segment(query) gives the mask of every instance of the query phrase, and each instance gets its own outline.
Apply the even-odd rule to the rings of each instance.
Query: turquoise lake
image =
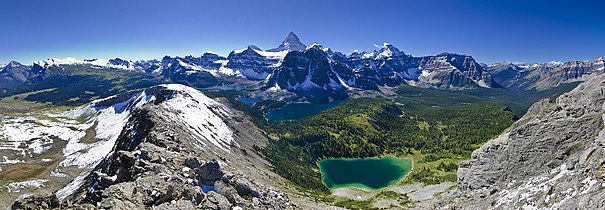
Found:
[[[285,120],[296,120],[311,116],[319,113],[325,110],[336,106],[343,102],[342,100],[337,100],[322,104],[316,103],[291,103],[278,109],[274,109],[265,114],[265,118],[272,120],[280,121]]]
[[[380,189],[396,183],[402,179],[412,170],[413,162],[411,158],[381,157],[375,158],[332,158],[321,160],[318,164],[322,175],[322,179],[325,185],[332,189],[347,187],[352,187],[373,190]]]

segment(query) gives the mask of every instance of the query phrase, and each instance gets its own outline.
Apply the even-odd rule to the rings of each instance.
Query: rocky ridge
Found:
[[[441,200],[436,206],[441,209],[575,209],[605,209],[605,132],[604,128],[605,110],[605,75],[600,75],[581,84],[571,92],[562,95],[555,100],[545,99],[533,105],[525,116],[521,119],[508,131],[474,151],[471,160],[463,162],[458,170],[457,191]]]
[[[289,191],[281,186],[285,180],[268,170],[268,164],[254,152],[254,147],[262,147],[267,141],[266,137],[242,114],[220,103],[208,98],[194,89],[180,85],[162,85],[144,90],[145,103],[132,110],[125,127],[121,132],[112,149],[88,175],[74,179],[69,185],[49,196],[23,196],[12,205],[14,209],[44,208],[102,208],[123,209],[142,208],[177,209],[230,209],[234,208],[253,209],[292,209],[298,206],[288,195]],[[111,97],[104,102],[108,104],[118,103],[128,97]],[[214,187],[215,190],[204,193],[201,188],[202,184]],[[140,101],[129,100],[129,103],[140,103]]]

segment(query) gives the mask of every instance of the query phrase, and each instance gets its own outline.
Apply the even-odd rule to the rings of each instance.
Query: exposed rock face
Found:
[[[229,61],[225,67],[231,69],[240,73],[248,79],[253,80],[262,80],[267,78],[267,77],[272,71],[271,67],[277,66],[281,61],[287,52],[276,52],[267,54],[255,46],[249,46],[243,50],[232,51],[227,58]]]
[[[9,88],[19,86],[28,83],[39,81],[47,78],[54,75],[60,74],[61,69],[55,68],[44,68],[39,65],[35,64],[32,66],[27,66],[17,62],[12,61],[8,64],[0,69],[0,88]]]
[[[271,74],[264,88],[273,91],[287,90],[305,98],[310,101],[326,101],[330,98],[334,99],[346,97],[346,93],[349,88],[356,88],[368,90],[379,90],[379,86],[388,86],[392,87],[403,84],[408,84],[423,87],[447,89],[475,88],[479,87],[494,88],[502,88],[499,84],[494,81],[489,73],[470,56],[447,53],[440,54],[436,56],[414,57],[406,54],[390,44],[385,43],[383,47],[370,53],[362,53],[354,52],[349,56],[333,51],[318,44],[313,44],[302,53],[298,52],[290,52],[281,64]],[[313,82],[307,82],[305,78],[313,78]]]
[[[356,78],[354,86],[363,88],[376,89],[375,86],[385,86],[383,85],[393,86],[406,83],[406,80],[416,80],[419,74],[418,69],[418,64],[417,60],[401,51],[392,45],[387,43],[385,43],[383,47],[379,50],[366,54],[354,52],[348,58],[346,62],[352,68]]]
[[[367,81],[371,81],[377,86],[394,86],[406,83],[423,87],[444,88],[472,88],[477,86],[498,88],[500,87],[491,77],[489,73],[470,56],[450,53],[443,53],[435,56],[415,57],[406,54],[390,44],[385,43],[381,49],[368,53],[359,53],[355,52],[350,55],[347,60],[347,65],[351,67],[357,79],[366,80],[358,84],[349,84],[355,87],[364,87],[369,86]]]
[[[31,76],[30,68],[14,61],[12,61],[0,70],[0,88],[3,88],[17,86],[26,82]]]
[[[443,200],[438,206],[459,209],[533,209],[537,208],[546,209],[605,209],[605,132],[604,128],[605,106],[605,75],[601,75],[581,84],[571,92],[562,95],[553,102],[545,99],[533,105],[528,112],[512,129],[473,152],[471,160],[462,163],[458,171],[458,190],[454,195]]]
[[[224,61],[228,59],[224,57],[211,52],[207,52],[202,55],[203,56],[197,57],[189,56],[185,56],[184,60],[188,60],[197,65],[203,68],[213,70],[218,70],[222,65],[223,64],[219,61]]]
[[[490,65],[486,65],[484,68],[491,73],[493,80],[504,87],[513,87],[518,85],[521,86],[520,81],[515,81],[515,77],[517,77],[520,72],[524,69],[519,63],[508,62],[498,63]]]
[[[332,99],[345,99],[347,96],[346,89],[333,68],[334,63],[329,60],[328,55],[319,45],[315,45],[302,52],[294,52],[288,53],[281,66],[277,68],[269,79],[268,83],[273,85],[265,87],[276,91],[281,90],[287,90],[298,94],[305,97],[310,101],[315,101],[326,102]]]
[[[211,72],[217,71],[217,69],[213,69],[211,64],[213,59],[206,57],[194,58],[189,56],[185,58],[165,56],[159,65],[154,65],[144,71],[154,74],[159,74],[163,77],[177,83],[200,87],[208,87],[217,85],[219,81]],[[203,67],[209,67],[207,69]],[[204,54],[208,56],[210,55]]]
[[[449,53],[445,53],[433,56],[424,57],[420,59],[418,67],[423,73],[418,77],[419,85],[423,86],[443,88],[464,87],[474,87],[478,86],[485,87],[501,87],[498,83],[494,82],[490,74],[484,70],[482,66],[477,63],[471,56],[461,55]]]
[[[97,165],[93,171],[79,182],[77,179],[73,181],[72,190],[68,187],[49,197],[34,196],[20,199],[14,203],[13,207],[19,209],[34,206],[45,206],[49,208],[137,209],[144,208],[175,209],[230,209],[238,207],[245,209],[290,209],[296,207],[278,183],[283,180],[269,170],[265,161],[253,152],[252,146],[264,146],[267,140],[261,132],[242,114],[206,97],[194,89],[180,85],[163,85],[144,90],[149,102],[134,109],[110,153]],[[214,190],[207,193],[202,192],[201,184],[213,186]]]

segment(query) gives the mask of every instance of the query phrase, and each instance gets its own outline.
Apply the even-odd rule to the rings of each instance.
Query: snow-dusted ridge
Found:
[[[90,144],[84,144],[77,138],[71,138],[64,150],[66,158],[60,165],[67,166],[90,167],[96,165],[105,155],[109,153],[127,122],[133,110],[156,101],[156,95],[148,90],[161,87],[174,91],[170,99],[164,101],[157,106],[169,111],[164,113],[172,116],[168,119],[178,121],[191,128],[193,133],[204,139],[211,144],[227,151],[228,147],[233,139],[231,130],[229,128],[215,112],[220,112],[219,114],[227,116],[228,112],[221,104],[207,97],[197,90],[190,87],[178,84],[168,84],[150,88],[145,91],[138,92],[126,100],[109,105],[105,105],[108,101],[117,99],[118,96],[114,96],[104,99],[96,100],[89,105],[66,114],[66,116],[93,115],[86,123],[91,126],[95,123],[96,135],[96,139],[103,140]],[[206,142],[200,142],[207,146]]]
[[[289,51],[288,50],[276,51],[267,51],[259,49],[255,47],[249,47],[241,49],[233,50],[232,53],[239,54],[249,49],[251,49],[255,52],[264,57],[266,57],[269,59],[282,59],[286,56]]]
[[[221,104],[190,87],[178,84],[167,84],[159,86],[178,92],[172,98],[163,102],[160,106],[168,111],[169,118],[184,124],[189,128],[192,134],[198,136],[200,145],[209,146],[208,142],[212,145],[228,152],[230,146],[233,141],[233,134],[230,128],[221,118],[223,116],[231,116],[230,112]]]
[[[107,68],[113,69],[128,70],[136,70],[135,67],[134,62],[130,61],[125,61],[129,64],[115,64],[105,59],[88,59],[82,60],[70,57],[61,59],[55,58],[50,58],[45,60],[39,61],[35,61],[33,65],[38,65],[42,67],[47,68],[51,66],[70,65],[90,65],[94,67]]]
[[[170,120],[173,125],[182,127],[190,131],[188,133],[195,136],[200,149],[206,149],[213,147],[228,152],[230,147],[234,143],[232,131],[222,118],[232,115],[225,106],[206,96],[197,90],[190,87],[178,84],[166,84],[149,88],[143,91],[138,92],[123,100],[118,100],[125,97],[120,95],[94,101],[90,105],[65,113],[64,116],[75,116],[92,115],[86,123],[92,129],[96,129],[96,137],[100,141],[90,144],[81,143],[79,138],[70,139],[64,151],[66,159],[59,164],[64,167],[71,166],[93,168],[110,154],[123,129],[129,129],[128,124],[132,113],[135,109],[151,104],[150,110],[155,112],[165,120]],[[74,192],[82,183],[86,174],[81,174],[64,188],[58,191],[57,195],[59,199],[63,199]],[[156,101],[160,95],[156,94],[162,94],[163,101]],[[167,95],[166,90],[171,91]],[[92,127],[93,123],[97,127]]]

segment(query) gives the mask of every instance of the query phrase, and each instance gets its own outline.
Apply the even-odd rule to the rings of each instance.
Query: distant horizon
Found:
[[[445,52],[470,55],[479,62],[488,64],[503,62],[543,63],[554,61],[594,60],[605,56],[605,47],[601,44],[605,33],[605,28],[601,21],[605,19],[605,2],[577,1],[489,1],[471,0],[455,2],[449,1],[404,1],[390,0],[376,1],[312,0],[303,2],[293,1],[264,0],[251,2],[230,0],[215,2],[188,0],[167,3],[159,0],[150,0],[82,2],[77,0],[61,0],[55,1],[32,0],[4,2],[0,4],[0,22],[7,30],[0,34],[0,65],[14,60],[26,65],[51,58],[104,59],[120,58],[133,61],[160,59],[164,56],[199,56],[208,51],[227,56],[233,49],[241,49],[251,44],[265,50],[277,47],[289,31],[296,33],[304,44],[309,45],[315,42],[339,52],[350,54],[355,50],[368,52],[384,42],[391,43],[406,54],[421,57]]]
[[[90,60],[92,59],[107,60],[119,58],[125,60],[134,61],[138,61],[161,60],[164,56],[177,57],[196,56],[200,56],[206,53],[211,53],[216,54],[220,56],[227,57],[232,51],[246,49],[248,46],[253,45],[258,47],[262,50],[268,50],[277,47],[279,43],[273,47],[268,47],[264,48],[253,44],[250,44],[240,48],[233,49],[225,53],[220,53],[212,50],[208,50],[204,52],[196,54],[178,55],[168,55],[168,54],[157,57],[151,58],[134,59],[122,57],[86,57],[86,58],[70,56],[66,57],[51,57],[44,59],[36,60],[26,63],[20,61],[12,60],[8,62],[4,63],[0,63],[0,65],[5,65],[12,61],[18,62],[24,65],[31,65],[36,62],[41,61],[52,59],[67,59],[71,58],[79,60]],[[555,60],[540,62],[511,61],[506,60],[488,63],[479,61],[475,58],[478,63],[490,64],[507,62],[514,63],[539,64],[553,62],[581,61],[593,61],[605,57],[605,56],[598,56],[592,59],[561,60]],[[324,47],[332,49],[334,51],[343,53],[348,56],[354,52],[364,52],[368,53],[380,49],[379,44],[373,44],[373,48],[366,50],[354,50],[350,52],[344,52],[325,46],[320,43],[314,42],[310,44],[302,42],[307,46],[309,46],[314,43],[320,44]],[[474,58],[473,54],[468,54],[453,52],[444,52],[428,55],[418,55],[407,53],[404,49],[400,49],[397,45],[392,45],[407,54],[416,57],[420,57],[437,55],[443,53],[449,53],[465,55],[469,55]],[[382,44],[391,43],[389,42],[384,42]]]

